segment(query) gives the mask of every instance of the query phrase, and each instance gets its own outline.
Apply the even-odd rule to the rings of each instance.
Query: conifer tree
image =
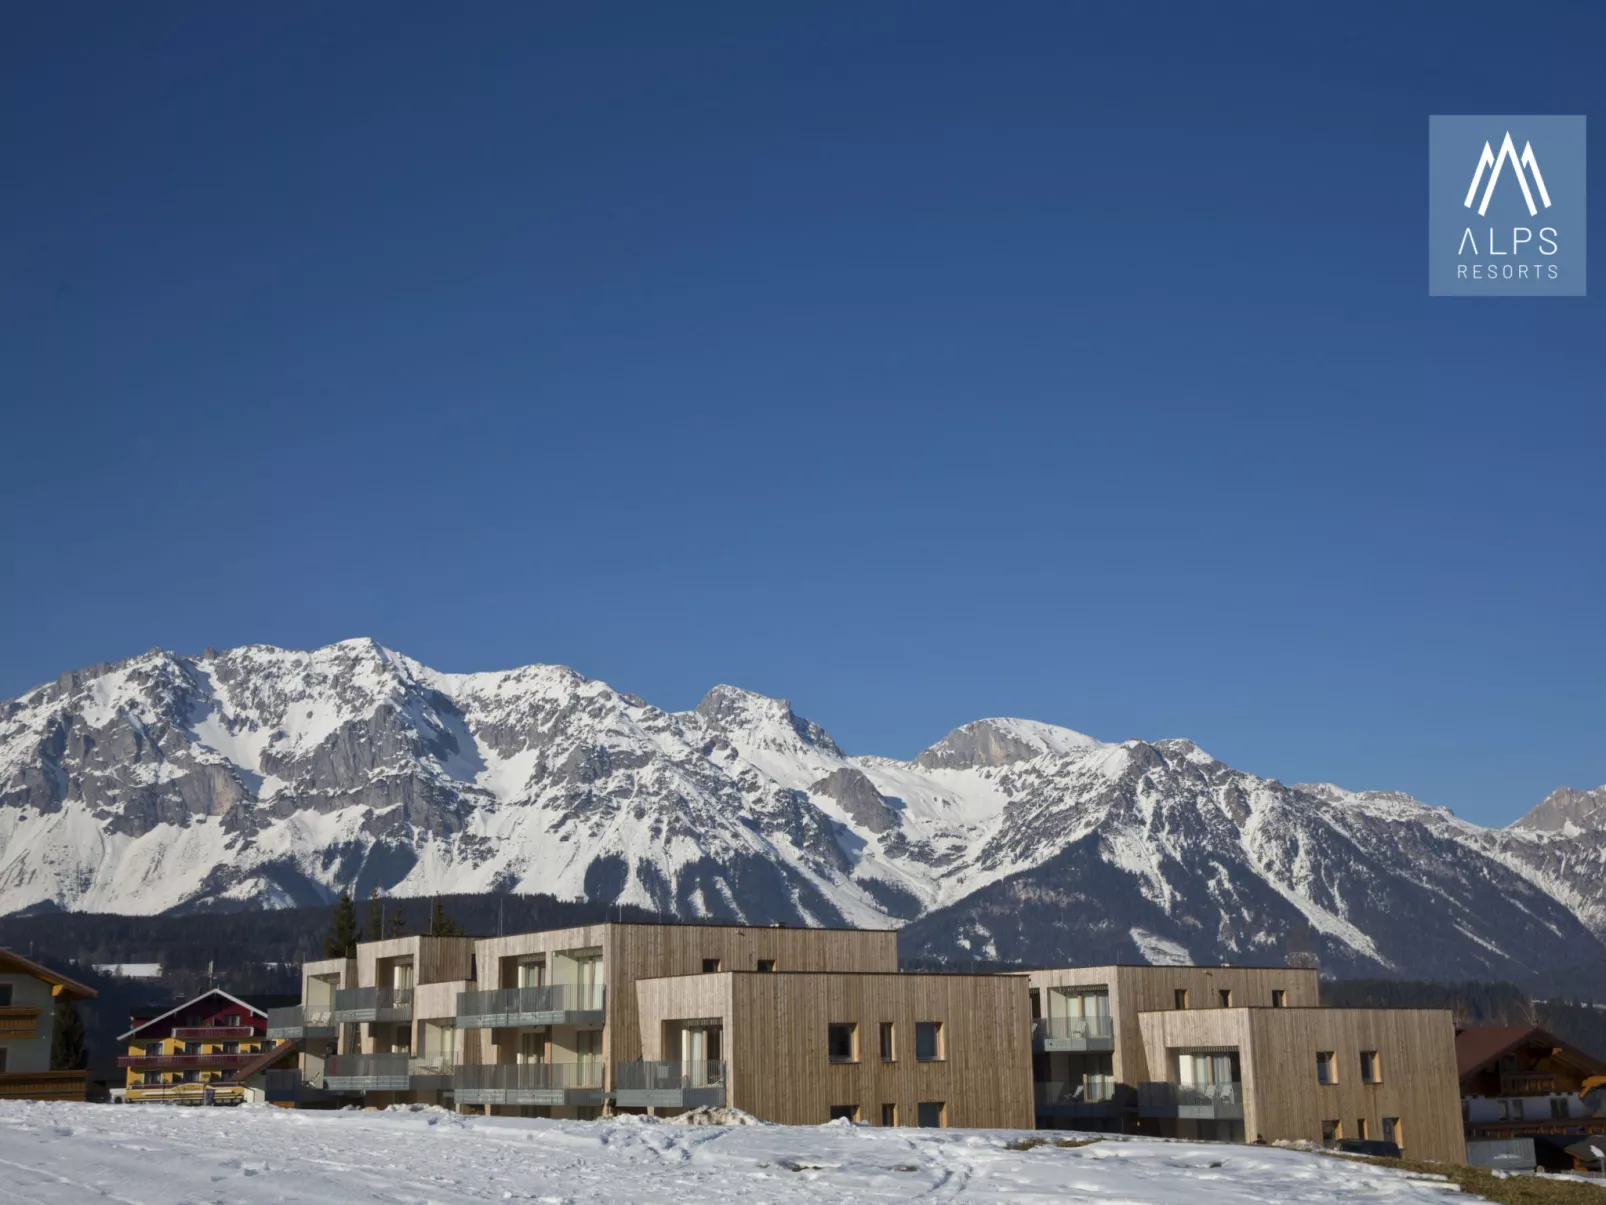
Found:
[[[349,894],[343,891],[332,911],[330,929],[324,940],[324,954],[326,958],[349,958],[355,956],[355,945],[363,938],[357,922],[355,906]]]
[[[76,1000],[69,998],[58,998],[52,1042],[50,1070],[83,1070],[87,1065],[87,1054],[84,1025],[79,1013]]]

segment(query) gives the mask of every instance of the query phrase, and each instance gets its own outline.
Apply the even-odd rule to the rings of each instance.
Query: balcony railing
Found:
[[[1113,1022],[1110,1016],[1092,1016],[1078,1017],[1062,1016],[1037,1018],[1032,1021],[1032,1034],[1034,1049],[1053,1052],[1102,1051],[1113,1051]]]
[[[1188,1119],[1241,1119],[1243,1115],[1243,1092],[1241,1082],[1187,1085],[1165,1082],[1139,1083],[1138,1103],[1140,1117],[1174,1117]]]
[[[264,1075],[264,1092],[268,1103],[305,1105],[334,1103],[340,1095],[326,1088],[322,1072],[305,1072],[293,1069],[269,1070]]]
[[[1557,1090],[1554,1073],[1536,1072],[1502,1073],[1500,1079],[1502,1096],[1517,1096],[1554,1094]]]
[[[409,1021],[413,1018],[413,988],[367,987],[338,990],[334,993],[332,1019],[336,1024],[375,1022]]]
[[[1036,1105],[1038,1113],[1069,1117],[1076,1116],[1113,1116],[1120,1112],[1116,1099],[1117,1084],[1112,1075],[1089,1075],[1078,1079],[1067,1081],[1038,1081],[1034,1086]]]
[[[390,1091],[394,1092],[447,1090],[452,1088],[453,1066],[436,1058],[420,1058],[405,1052],[375,1054],[352,1054],[331,1056],[325,1063],[324,1086],[333,1091],[349,1092]]]
[[[298,1005],[268,1010],[266,1036],[275,1039],[335,1038],[338,1034],[338,1027],[332,1015],[332,1005]]]
[[[602,1022],[605,1003],[605,985],[554,984],[545,986],[466,992],[458,994],[456,1019],[458,1028],[508,1028],[560,1024],[586,1024]]]
[[[694,1107],[701,1105],[723,1105],[726,1101],[726,1065],[723,1060],[687,1062],[643,1061],[613,1064],[613,1072],[616,1104],[623,1106]]]
[[[586,1062],[458,1065],[453,1075],[454,1101],[459,1104],[528,1105],[599,1104],[604,1100],[604,1065],[599,1059]]]
[[[186,1054],[177,1053],[131,1056],[120,1056],[117,1060],[117,1066],[121,1068],[154,1070],[162,1069],[217,1068],[230,1068],[242,1066],[258,1058],[260,1054],[247,1052],[234,1053]]]
[[[192,1026],[174,1028],[171,1035],[178,1040],[195,1040],[210,1041],[244,1039],[250,1039],[257,1036],[257,1032],[252,1026]]]
[[[9,1006],[0,1008],[0,1038],[15,1040],[29,1040],[36,1036],[37,1022],[41,1009],[29,1006]]]

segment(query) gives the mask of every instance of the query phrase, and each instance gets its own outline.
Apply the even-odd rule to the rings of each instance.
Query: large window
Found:
[[[916,1057],[918,1061],[942,1061],[945,1057],[943,1034],[943,1026],[941,1022],[917,1022],[916,1027]]]
[[[1339,1082],[1334,1052],[1328,1051],[1318,1051],[1316,1057],[1318,1083],[1325,1085],[1335,1085]]]
[[[920,1128],[943,1128],[946,1124],[946,1107],[944,1102],[919,1102],[918,1107],[918,1113],[917,1120]]]
[[[829,1058],[832,1063],[850,1063],[858,1061],[857,1040],[857,1027],[855,1023],[833,1023],[828,1026],[828,1050]]]

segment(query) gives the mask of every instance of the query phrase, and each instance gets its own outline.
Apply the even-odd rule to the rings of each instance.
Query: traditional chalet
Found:
[[[237,1104],[245,1098],[236,1074],[269,1050],[266,1010],[216,988],[152,1018],[133,1018],[133,1027],[118,1040],[127,1044],[128,1053],[118,1059],[118,1066],[127,1070],[126,1101],[130,1103]]]
[[[1572,1170],[1572,1158],[1565,1150],[1587,1135],[1606,1135],[1606,1062],[1535,1026],[1466,1028],[1456,1035],[1456,1052],[1465,1135],[1469,1141],[1533,1138],[1538,1165],[1551,1170]]]
[[[52,1051],[60,1006],[96,996],[96,991],[10,950],[0,948],[0,1099],[85,1100],[88,1072],[81,1070],[51,1070]]]

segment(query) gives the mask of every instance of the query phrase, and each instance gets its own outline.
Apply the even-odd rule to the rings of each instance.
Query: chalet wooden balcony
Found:
[[[178,1040],[190,1040],[213,1041],[243,1039],[254,1039],[258,1032],[250,1026],[192,1026],[174,1028],[171,1035]]]
[[[539,987],[514,988],[460,993],[457,999],[457,1028],[512,1028],[551,1025],[599,1025],[604,1023],[605,987],[600,985],[555,984]]]
[[[117,1067],[139,1070],[166,1070],[220,1068],[237,1068],[260,1057],[259,1053],[245,1052],[199,1054],[168,1053],[152,1055],[122,1056],[117,1059]]]
[[[37,1022],[40,1012],[38,1008],[23,1006],[0,1007],[0,1040],[30,1040],[37,1036]]]
[[[690,1108],[702,1106],[723,1106],[726,1102],[726,1063],[722,1060],[683,1063],[663,1061],[616,1063],[613,1067],[615,1104],[622,1107],[655,1107]]]
[[[1034,1051],[1045,1053],[1070,1052],[1109,1052],[1114,1050],[1112,1017],[1107,1016],[1090,1016],[1086,1017],[1059,1017],[1037,1018],[1032,1021],[1032,1039]]]
[[[1035,1112],[1040,1116],[1070,1119],[1079,1118],[1116,1118],[1124,1111],[1117,1098],[1119,1087],[1112,1076],[1089,1075],[1081,1078],[1067,1081],[1038,1081],[1034,1083]]]
[[[1500,1082],[1500,1094],[1504,1097],[1554,1094],[1558,1091],[1556,1078],[1553,1073],[1539,1072],[1501,1073]]]
[[[86,1097],[88,1071],[0,1072],[0,1099],[57,1100],[83,1101]]]
[[[582,1063],[545,1063],[458,1065],[454,1070],[454,1102],[461,1105],[601,1105],[607,1096],[604,1086],[604,1064],[596,1060]]]
[[[331,1017],[335,1024],[410,1021],[413,1016],[413,988],[400,988],[367,987],[335,991]]]
[[[418,1057],[405,1052],[337,1055],[326,1060],[323,1083],[332,1092],[393,1092],[450,1090],[453,1086],[453,1067],[435,1060]]]
[[[332,1017],[332,1005],[314,1006],[308,1004],[268,1010],[266,1036],[278,1040],[322,1039],[333,1040],[338,1037],[338,1026]]]
[[[1213,1120],[1241,1120],[1243,1116],[1243,1091],[1241,1082],[1205,1084],[1181,1084],[1165,1082],[1142,1083],[1138,1085],[1138,1112],[1141,1117]]]

